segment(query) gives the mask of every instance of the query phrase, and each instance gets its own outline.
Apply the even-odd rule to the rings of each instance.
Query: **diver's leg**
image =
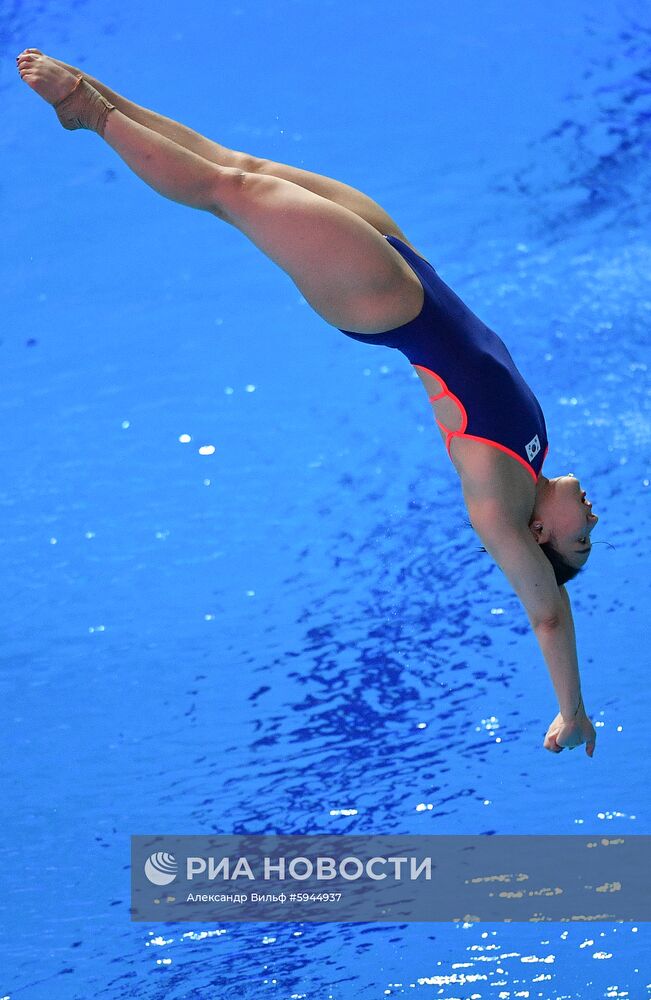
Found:
[[[422,307],[423,291],[420,282],[406,262],[372,226],[348,209],[286,180],[213,163],[128,118],[116,109],[108,115],[104,138],[135,173],[167,198],[207,211],[238,228],[273,261],[289,274],[309,304],[331,325],[359,333],[375,333],[394,328],[414,318]]]
[[[106,110],[98,127],[87,124],[86,107],[102,100],[90,85],[76,86],[63,106],[60,102],[76,83],[73,74],[41,54],[21,74],[24,80],[62,115],[64,106],[69,127],[93,127],[137,175],[164,197],[211,213],[237,227],[269,257],[288,273],[311,306],[331,325],[362,333],[381,332],[411,320],[422,307],[423,291],[419,280],[397,251],[364,220],[346,208],[286,180],[213,163],[125,116],[116,108]]]
[[[405,235],[397,224],[380,205],[364,193],[349,185],[327,176],[225,147],[180,123],[130,101],[84,71],[58,60],[52,60],[75,74],[82,72],[85,79],[126,116],[212,162],[221,165],[282,178],[333,201],[354,212],[383,234],[396,236],[411,246]],[[37,49],[26,49],[26,53],[42,54]]]

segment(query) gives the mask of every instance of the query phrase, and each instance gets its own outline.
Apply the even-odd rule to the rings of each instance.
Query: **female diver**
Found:
[[[65,129],[88,128],[98,133],[139,177],[166,198],[210,213],[237,228],[291,277],[308,303],[326,322],[358,340],[398,348],[409,359],[426,389],[451,460],[459,475],[471,524],[523,603],[551,676],[560,710],[545,736],[543,747],[555,753],[584,744],[588,755],[593,756],[597,734],[583,706],[571,607],[565,583],[578,573],[590,555],[590,534],[598,519],[577,479],[571,474],[548,480],[540,471],[548,448],[543,412],[502,341],[460,301],[379,205],[356,189],[327,177],[225,148],[179,123],[130,102],[77,69],[28,48],[16,58],[21,79],[54,108]]]

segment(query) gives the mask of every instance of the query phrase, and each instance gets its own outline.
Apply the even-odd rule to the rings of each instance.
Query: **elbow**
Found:
[[[532,626],[535,632],[540,632],[545,633],[554,631],[562,624],[562,614],[559,612],[550,612],[532,619]]]

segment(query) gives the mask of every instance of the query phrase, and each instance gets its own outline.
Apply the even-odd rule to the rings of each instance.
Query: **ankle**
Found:
[[[79,72],[75,84],[66,96],[55,104],[54,108],[63,127],[69,130],[84,129],[94,131],[103,137],[108,116],[111,110],[115,110],[115,106],[111,103],[99,92]]]

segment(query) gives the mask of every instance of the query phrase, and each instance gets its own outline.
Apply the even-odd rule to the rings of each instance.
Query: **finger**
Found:
[[[595,748],[595,742],[588,742],[586,745],[586,752],[588,756],[592,758],[594,754]]]

